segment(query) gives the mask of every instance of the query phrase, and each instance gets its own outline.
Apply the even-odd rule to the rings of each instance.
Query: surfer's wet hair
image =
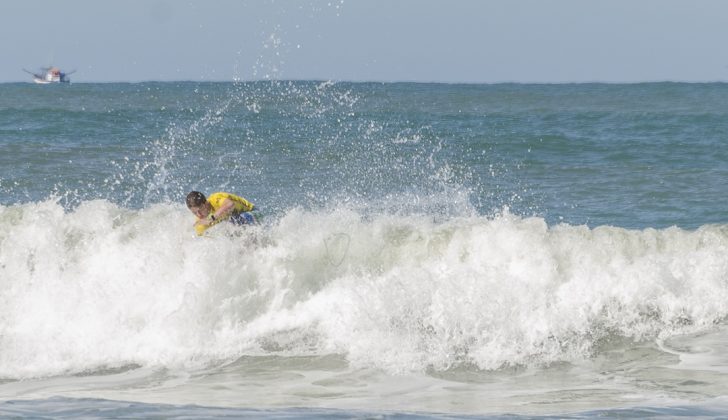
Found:
[[[207,200],[204,194],[200,192],[196,191],[191,191],[186,198],[186,203],[188,208],[199,207],[203,205]]]

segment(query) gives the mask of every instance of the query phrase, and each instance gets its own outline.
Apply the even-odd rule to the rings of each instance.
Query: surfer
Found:
[[[203,193],[196,191],[191,191],[186,198],[186,203],[189,210],[199,219],[193,224],[198,235],[202,235],[206,229],[222,221],[227,220],[236,225],[246,225],[257,224],[257,218],[252,212],[255,208],[254,204],[242,197],[230,193],[222,192],[217,192],[212,194],[207,199]]]

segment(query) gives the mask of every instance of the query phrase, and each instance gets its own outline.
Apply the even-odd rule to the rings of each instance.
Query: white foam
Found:
[[[381,368],[394,373],[471,364],[487,370],[515,364],[539,364],[590,357],[602,339],[614,334],[635,339],[653,339],[706,329],[728,317],[727,227],[707,225],[695,231],[668,229],[627,230],[613,227],[549,226],[540,218],[521,218],[509,214],[488,218],[475,215],[438,222],[425,215],[384,215],[363,217],[361,212],[344,208],[318,212],[292,210],[269,226],[238,231],[226,225],[214,228],[209,237],[196,238],[191,231],[192,216],[181,206],[157,205],[141,210],[128,210],[104,201],[88,201],[69,213],[52,201],[0,208],[0,377],[18,378],[59,374],[132,364],[192,368],[249,354],[345,354],[353,365]]]

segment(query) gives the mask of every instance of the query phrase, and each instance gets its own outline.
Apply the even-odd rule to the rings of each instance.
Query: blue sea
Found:
[[[728,84],[647,83],[641,84],[492,84],[356,83],[318,81],[172,82],[35,85],[28,83],[0,83],[0,417],[73,418],[456,418],[728,417]],[[240,227],[223,222],[198,238],[183,200],[190,190],[235,192],[254,203],[263,216],[258,226]]]

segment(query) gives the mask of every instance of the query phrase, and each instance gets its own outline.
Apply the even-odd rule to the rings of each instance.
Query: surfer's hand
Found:
[[[213,221],[211,219],[207,218],[202,218],[204,219],[199,219],[195,222],[194,226],[202,226],[207,227],[211,225]]]

